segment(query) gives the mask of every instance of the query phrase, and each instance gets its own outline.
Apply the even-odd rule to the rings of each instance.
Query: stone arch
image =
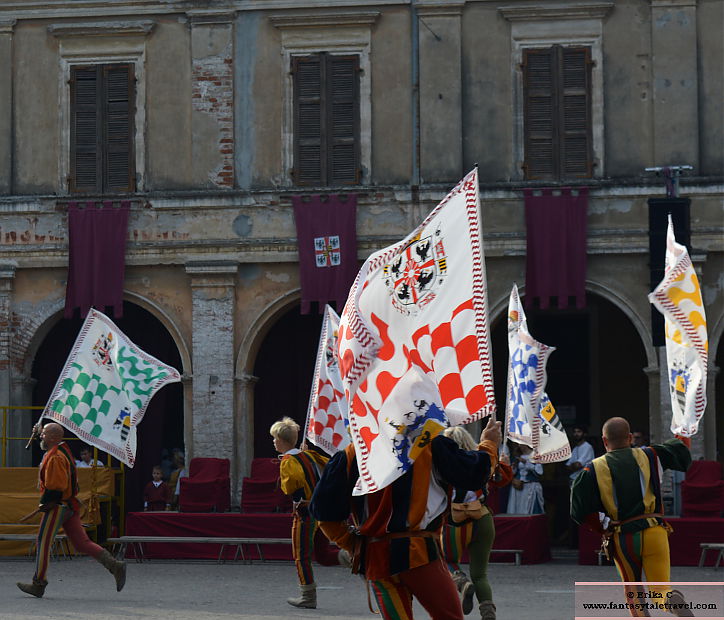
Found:
[[[652,367],[659,365],[656,352],[651,342],[651,333],[646,324],[635,310],[633,304],[627,297],[608,287],[597,282],[586,280],[586,290],[597,295],[610,302],[626,316],[634,327],[640,338],[641,343],[644,348],[648,365]],[[497,319],[499,314],[507,311],[509,293],[504,296],[498,298],[490,307],[489,313],[490,323]],[[518,286],[522,298],[525,292],[525,286]]]
[[[59,300],[46,308],[44,313],[24,316],[18,323],[13,338],[13,356],[17,361],[18,368],[23,376],[30,376],[32,364],[38,349],[45,338],[53,327],[57,323],[64,308],[64,300]],[[163,309],[155,303],[136,293],[124,291],[124,299],[146,310],[159,320],[168,331],[177,347],[182,361],[182,373],[186,374],[191,372],[191,356],[187,345],[178,327]]]

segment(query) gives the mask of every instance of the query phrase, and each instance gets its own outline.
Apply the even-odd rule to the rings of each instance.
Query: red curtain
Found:
[[[559,309],[568,307],[570,297],[574,297],[576,307],[585,308],[586,250],[587,228],[586,224],[588,188],[579,188],[575,195],[570,188],[560,188],[560,195],[554,195],[552,188],[545,188],[537,196],[532,189],[524,190],[527,234],[526,284],[525,306],[532,306],[534,298],[538,298],[542,309],[548,308],[552,297],[556,297]]]
[[[106,306],[112,306],[114,316],[118,318],[122,316],[122,303],[125,265],[125,249],[130,201],[122,201],[119,206],[114,206],[110,200],[102,203],[89,202],[82,206],[75,202],[68,203],[69,255],[69,265],[64,316],[71,319],[75,308],[80,308],[81,317],[85,317],[92,306],[103,312]]]
[[[336,302],[337,311],[341,311],[359,268],[356,253],[356,194],[322,196],[316,195],[307,197],[297,196],[292,198],[298,237],[301,288],[302,292],[301,314],[309,314],[311,302],[318,302],[320,314],[326,302]]]

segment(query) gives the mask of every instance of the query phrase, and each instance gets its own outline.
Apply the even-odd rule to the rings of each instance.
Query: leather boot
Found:
[[[496,620],[496,607],[492,600],[487,600],[481,602],[479,606],[481,620]]]
[[[345,549],[340,549],[337,555],[337,558],[340,565],[348,569],[352,569],[352,562],[350,554]]]
[[[466,615],[470,613],[473,608],[474,586],[463,571],[458,570],[452,573],[452,579],[461,595],[461,602],[463,613]]]
[[[316,609],[317,604],[316,593],[316,583],[305,585],[299,585],[301,596],[297,598],[290,598],[286,601],[291,605],[299,608]]]
[[[32,583],[27,583],[17,582],[17,586],[20,590],[24,592],[32,595],[38,598],[42,598],[48,581],[41,581],[34,578],[33,579]]]
[[[685,604],[687,602],[684,596],[680,591],[676,590],[672,590],[668,599],[667,602],[673,605]],[[690,609],[682,608],[676,609],[672,607],[670,610],[670,613],[678,617],[694,617],[694,615]]]
[[[107,569],[115,578],[117,592],[120,592],[124,587],[126,579],[126,562],[115,559],[110,552],[104,549],[98,557],[94,558]]]

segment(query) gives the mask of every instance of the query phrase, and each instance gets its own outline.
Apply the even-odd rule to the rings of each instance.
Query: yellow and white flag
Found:
[[[665,317],[665,337],[669,383],[673,415],[671,425],[672,433],[690,437],[697,433],[699,421],[706,407],[706,390],[708,347],[706,319],[699,282],[686,248],[675,240],[672,222],[669,215],[664,278],[649,296],[649,300]]]

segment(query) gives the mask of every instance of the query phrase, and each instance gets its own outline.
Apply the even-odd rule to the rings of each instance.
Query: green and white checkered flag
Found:
[[[62,425],[87,443],[107,452],[130,467],[135,463],[136,445],[136,428],[141,421],[152,397],[163,385],[181,381],[179,372],[141,350],[128,339],[109,318],[95,309],[91,308],[42,415]]]

